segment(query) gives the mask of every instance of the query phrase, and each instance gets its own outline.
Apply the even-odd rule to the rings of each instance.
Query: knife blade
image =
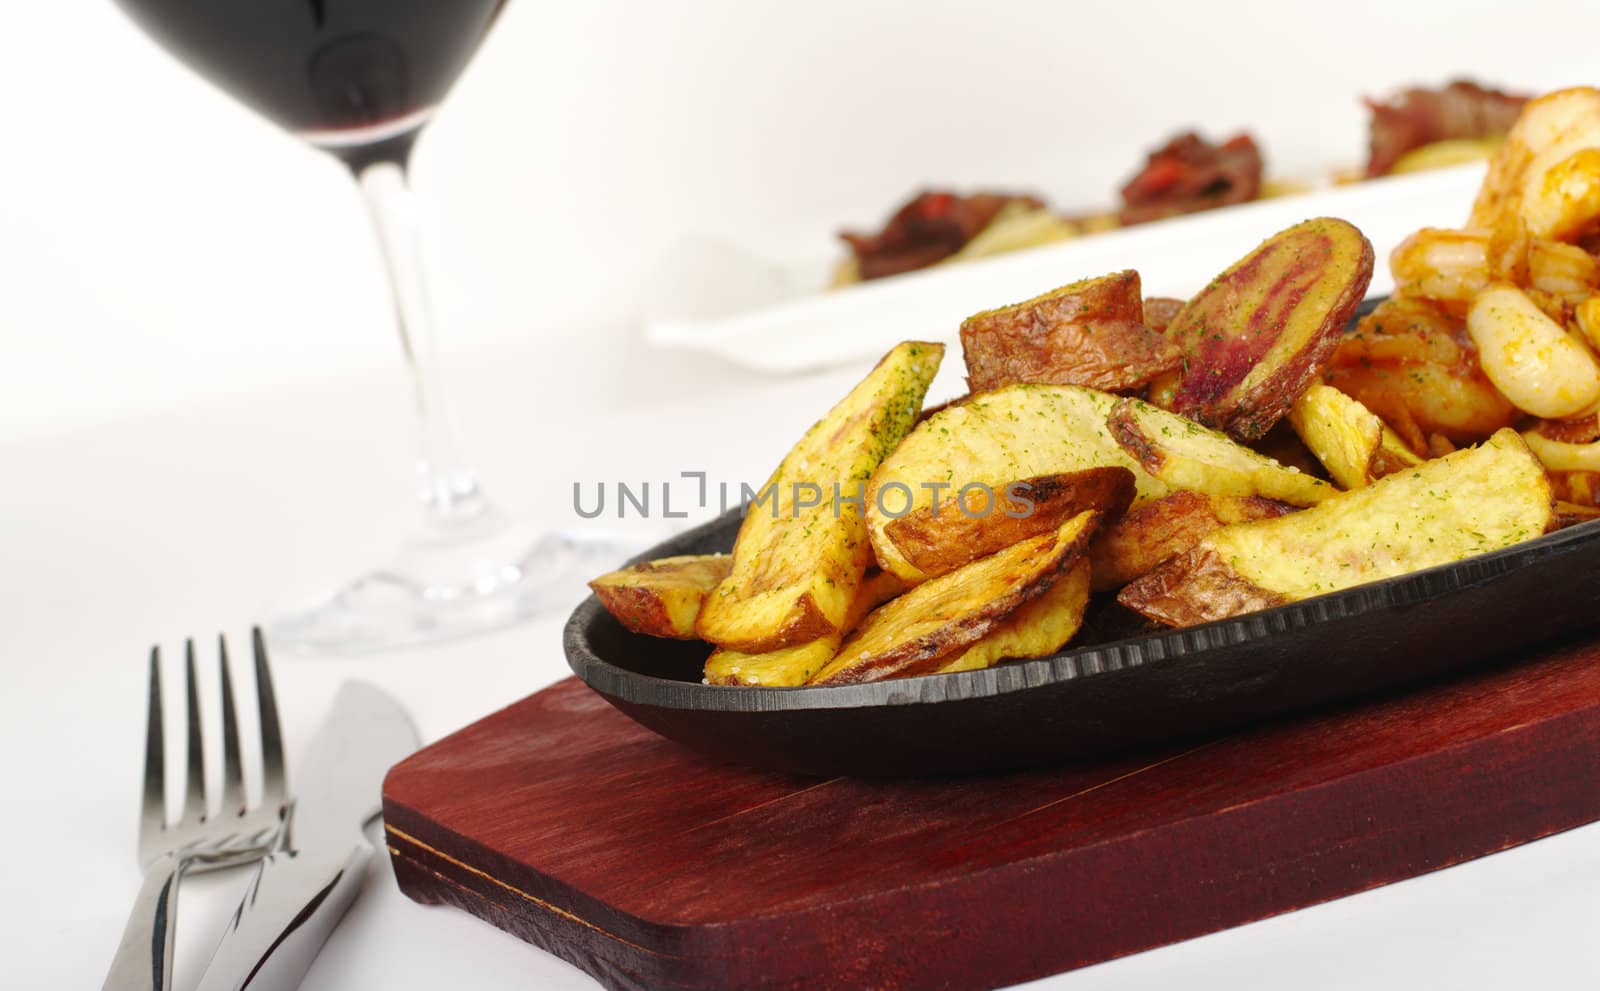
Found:
[[[199,983],[198,991],[286,991],[298,987],[318,952],[359,893],[365,869],[375,852],[361,830],[381,810],[381,781],[388,768],[418,748],[419,736],[409,716],[391,697],[365,682],[344,683],[304,757],[299,783],[276,848],[263,859]]]

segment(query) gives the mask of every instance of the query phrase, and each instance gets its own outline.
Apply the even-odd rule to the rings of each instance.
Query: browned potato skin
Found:
[[[1550,477],[1557,501],[1583,506],[1595,506],[1600,500],[1600,474],[1583,471],[1550,471]]]
[[[1082,558],[1099,521],[1099,513],[1081,513],[1075,532],[1065,527],[1056,534],[1041,535],[1000,550],[992,559],[979,559],[959,571],[918,586],[868,616],[841,648],[840,656],[810,684],[847,684],[932,673],[987,635],[1020,607],[1042,595]],[[998,590],[990,596],[986,587],[974,590],[972,603],[961,602],[951,615],[933,614],[939,627],[926,634],[893,642],[891,647],[844,663],[852,645],[864,635],[880,632],[886,624],[911,621],[894,613],[912,604],[917,596],[940,583],[964,593],[970,585],[961,582],[973,572],[986,572],[981,582]],[[996,560],[1010,568],[1005,574],[993,574]]]
[[[1596,519],[1600,519],[1600,507],[1580,504],[1559,500],[1555,503],[1554,518],[1551,529],[1557,530],[1576,525]]]
[[[1163,333],[1186,304],[1185,300],[1169,297],[1146,297],[1143,303],[1144,311],[1144,323],[1153,330]]]
[[[1374,254],[1370,242],[1351,224],[1334,218],[1314,218],[1269,238],[1194,297],[1168,326],[1165,336],[1180,348],[1187,362],[1171,409],[1243,441],[1259,439],[1287,413],[1296,398],[1328,363],[1373,274]]]
[[[1186,304],[1184,300],[1168,297],[1147,297],[1144,301],[1144,312],[1145,322],[1151,329],[1163,334],[1176,316]],[[1146,400],[1164,409],[1170,409],[1181,379],[1181,365],[1152,378],[1147,386]]]
[[[750,654],[717,647],[707,659],[703,670],[705,683],[712,685],[742,685],[746,684],[797,685],[823,666],[837,652],[842,636],[837,633],[808,643],[762,654]],[[905,591],[905,583],[892,573],[871,568],[864,576],[842,624],[842,633],[849,633],[875,608]]]
[[[1296,510],[1293,506],[1256,496],[1208,496],[1186,490],[1139,505],[1100,531],[1089,547],[1093,591],[1116,589],[1146,574],[1174,555],[1188,551],[1211,532],[1226,525],[1276,517]]]
[[[1177,368],[1183,357],[1166,338],[1146,326],[1138,272],[1128,271],[1077,282],[1016,305],[979,313],[962,322],[961,337],[971,391],[976,392],[1019,383],[1087,386],[1112,393],[1140,388],[1156,376]]]
[[[1300,506],[1311,506],[1334,495],[1338,490],[1322,478],[1287,467],[1251,448],[1185,418],[1131,397],[1117,400],[1107,420],[1109,434],[1123,450],[1149,474],[1169,484],[1173,490],[1189,490],[1211,495],[1257,495]]]
[[[967,515],[951,500],[941,501],[937,517],[929,506],[893,521],[885,529],[892,543],[913,565],[932,579],[1022,540],[1057,530],[1065,521],[1085,510],[1100,510],[1105,518],[1116,518],[1128,508],[1136,493],[1133,473],[1121,467],[1100,467],[1072,473],[1041,476],[1019,482],[1021,494],[1035,504],[1026,516],[1007,516],[1009,490],[994,492],[996,504],[986,516]]]
[[[1397,454],[1381,446],[1373,454],[1368,470],[1369,477],[1375,479],[1412,467],[1415,462],[1407,461]],[[1447,451],[1442,453],[1451,453]]]
[[[645,562],[601,576],[588,583],[603,606],[625,627],[635,633],[670,639],[694,639],[694,620],[704,599],[732,570],[731,554],[677,557]]]
[[[1289,601],[1285,596],[1267,590],[1243,578],[1215,551],[1202,547],[1194,547],[1126,586],[1116,599],[1119,603],[1148,617],[1177,628],[1188,627],[1281,605]]]

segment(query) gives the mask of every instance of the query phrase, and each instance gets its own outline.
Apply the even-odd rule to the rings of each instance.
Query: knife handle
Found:
[[[103,991],[170,991],[179,882],[185,865],[184,858],[168,852],[151,864],[146,871],[119,945],[103,985]]]
[[[198,985],[197,991],[292,991],[300,985],[305,973],[361,889],[365,868],[375,853],[365,840],[356,842],[343,855],[325,856],[281,851],[265,857]]]

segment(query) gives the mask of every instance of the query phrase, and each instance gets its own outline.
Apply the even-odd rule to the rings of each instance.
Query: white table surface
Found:
[[[375,376],[209,401],[178,413],[19,443],[0,450],[7,483],[0,491],[5,566],[0,597],[8,689],[0,693],[0,770],[8,792],[0,921],[8,987],[94,987],[114,947],[137,877],[133,856],[143,717],[144,649],[155,640],[174,650],[184,635],[243,634],[286,591],[349,569],[407,522],[403,432],[395,429],[398,378]],[[1060,989],[1196,987],[1580,987],[1600,972],[1600,827],[1590,826],[1412,881],[1041,982]],[[572,480],[660,478],[690,467],[733,478],[759,475],[771,463],[771,436],[792,436],[860,370],[802,379],[753,381],[725,369],[618,349],[610,355],[544,361],[531,351],[458,366],[460,415],[494,489],[533,518],[566,523]],[[300,752],[341,680],[361,677],[389,690],[407,705],[430,741],[565,675],[557,632],[563,617],[553,615],[519,629],[449,646],[347,660],[278,655],[276,674],[291,759]],[[307,989],[444,987],[513,988],[587,988],[589,979],[564,963],[456,911],[414,905],[397,892],[385,858],[308,978]],[[185,896],[179,981],[192,980],[242,875],[201,878]],[[680,461],[688,449],[703,452],[694,466]]]
[[[1594,72],[1593,17],[1560,0],[1519,5],[1352,3],[1317,21],[1315,49],[1264,0],[1224,0],[1203,6],[1010,4],[942,4],[909,18],[893,5],[826,0],[785,11],[722,0],[688,5],[514,3],[419,152],[418,175],[458,417],[467,446],[501,501],[536,523],[569,525],[571,482],[659,479],[697,468],[731,479],[764,477],[777,451],[853,380],[859,368],[799,379],[755,378],[716,361],[645,351],[636,334],[650,270],[684,233],[815,246],[840,222],[870,220],[917,182],[1039,186],[1062,203],[1102,204],[1145,147],[1186,121],[1216,134],[1251,125],[1286,174],[1360,159],[1363,119],[1355,96],[1471,70],[1488,80],[1537,87],[1582,81]],[[26,4],[0,38],[0,88],[12,95],[0,168],[0,541],[0,854],[0,987],[97,987],[137,884],[134,853],[147,647],[226,630],[234,641],[299,588],[350,573],[401,535],[409,519],[404,403],[377,265],[353,194],[336,169],[193,80],[103,4]],[[1593,987],[1600,961],[1600,827],[1590,826],[1415,880],[1041,982],[1051,988]],[[407,902],[381,859],[362,897],[310,973],[307,989],[592,988],[584,974],[461,913]],[[429,742],[565,675],[556,614],[518,629],[452,646],[349,660],[277,656],[276,677],[292,761],[345,678],[366,678],[405,702]],[[185,890],[178,987],[191,984],[244,877],[202,877]]]

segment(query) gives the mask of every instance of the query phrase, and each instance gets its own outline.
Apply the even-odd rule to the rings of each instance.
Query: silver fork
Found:
[[[252,631],[263,768],[263,798],[254,808],[249,807],[243,779],[235,706],[225,639],[218,637],[223,723],[223,769],[220,811],[208,816],[193,640],[186,641],[187,770],[184,802],[176,823],[165,822],[165,770],[159,646],[151,649],[143,805],[140,819],[139,854],[145,877],[103,988],[107,991],[170,991],[178,889],[183,874],[251,862],[263,856],[276,839],[287,803],[287,787],[280,729],[265,648],[259,628]]]

